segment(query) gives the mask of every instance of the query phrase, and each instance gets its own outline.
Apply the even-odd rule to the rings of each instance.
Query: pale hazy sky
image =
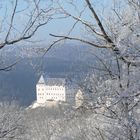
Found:
[[[68,18],[69,19],[54,20],[45,26],[40,28],[38,32],[35,34],[34,39],[37,40],[42,40],[44,44],[45,43],[50,43],[53,39],[53,38],[49,36],[49,33],[57,34],[62,35],[62,34],[66,34],[72,26],[74,22],[72,19]],[[103,9],[106,9],[112,4],[108,2],[112,0],[95,0],[95,1],[94,5],[99,14],[102,14]],[[3,1],[0,1],[0,5],[4,8],[1,9],[1,14],[0,12],[1,17],[4,17],[5,15],[5,13],[7,13],[6,17],[10,16],[11,12],[11,5],[10,1],[12,0],[7,0]],[[67,10],[74,15],[77,15],[74,9],[75,9],[74,7],[67,4],[66,5],[66,0],[61,0],[62,3],[66,10]],[[82,36],[84,30],[83,27],[78,24],[76,27],[76,30],[74,30],[72,35],[81,36]],[[25,18],[24,15],[19,15],[21,16],[17,16],[17,17],[15,20],[16,23],[19,23],[15,26],[19,29],[17,30],[20,30],[20,25],[24,23]],[[77,5],[79,12],[82,8],[83,9],[84,4],[85,6],[84,0],[77,0],[76,3],[76,7]],[[92,23],[92,19],[89,11],[87,10],[85,11],[82,18],[90,20]],[[19,0],[18,9],[19,11],[25,8],[26,6],[26,2],[23,2],[23,0]],[[47,0],[43,0],[42,5],[43,6],[48,5]],[[6,25],[5,28],[6,30]],[[0,20],[2,20],[1,18]]]
[[[67,34],[67,33],[70,29],[72,26],[74,22],[75,21],[69,18],[67,19],[55,20],[50,23],[45,27],[42,27],[37,35],[41,37],[44,40],[48,42],[51,42],[49,41],[53,39],[48,35],[50,33],[63,35],[61,34]],[[112,4],[107,2],[111,1],[110,2],[112,1],[110,0],[95,0],[95,2],[94,7],[95,5],[97,12],[98,10],[100,15],[103,9],[106,9]],[[78,24],[77,23],[76,30],[73,31],[72,35],[75,36],[79,36],[79,37],[83,35],[83,26],[81,26]],[[67,3],[63,3],[63,5],[68,11],[74,15],[77,15],[75,9],[74,11],[74,7],[71,6],[66,4]],[[77,6],[79,11],[82,10],[84,5],[85,5],[84,0],[77,0],[76,2],[76,6]],[[83,14],[83,18],[86,19],[90,20],[92,23],[92,17],[91,19],[90,11],[86,10]],[[65,0],[61,0],[63,1]]]

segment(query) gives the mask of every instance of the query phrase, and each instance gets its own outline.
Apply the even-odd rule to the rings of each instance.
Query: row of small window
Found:
[[[59,96],[63,96],[65,94],[53,93],[46,93],[46,95],[49,95],[56,96],[54,95]]]
[[[56,97],[51,97],[51,99],[59,99],[60,101],[60,98]],[[39,97],[39,99],[45,99],[43,97]],[[62,99],[61,97],[61,101],[63,99],[64,101],[64,97]]]
[[[49,95],[56,96],[54,95],[59,96],[63,96],[65,94],[61,94],[55,93],[57,94],[53,93],[46,93],[46,95]],[[44,93],[39,93],[37,94],[42,96],[43,95],[44,97]]]
[[[45,90],[64,90],[64,88],[48,88]]]
[[[44,95],[44,93],[38,93],[38,95]]]
[[[44,91],[46,89],[41,88],[41,90],[39,87],[38,91],[42,91],[40,90]]]
[[[64,88],[47,88],[46,90],[64,90]],[[39,87],[38,91],[42,90],[43,91],[46,89],[41,88],[41,90]]]
[[[60,98],[56,97],[51,97],[51,99],[59,99],[60,101]],[[61,100],[65,98],[64,97],[62,98],[61,99]]]

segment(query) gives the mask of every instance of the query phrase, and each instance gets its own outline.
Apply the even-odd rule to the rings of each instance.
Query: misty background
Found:
[[[3,100],[10,101],[11,99],[14,100],[18,101],[20,105],[28,106],[29,105],[34,101],[36,100],[36,85],[41,74],[47,75],[51,77],[63,77],[71,81],[80,81],[92,68],[91,66],[96,64],[96,62],[93,55],[89,53],[91,48],[88,48],[90,47],[79,44],[76,45],[72,44],[67,44],[63,43],[65,44],[60,44],[51,49],[43,58],[42,56],[41,49],[45,48],[46,46],[45,45],[37,46],[27,46],[28,50],[24,48],[26,48],[26,46],[18,46],[18,49],[14,49],[6,48],[5,49],[1,51],[1,58],[8,54],[8,55],[4,60],[4,62],[1,67],[3,67],[19,60],[19,62],[8,71],[1,71],[0,78],[0,98],[3,102]],[[35,50],[39,50],[39,52],[37,51]],[[28,53],[25,52],[28,51]]]

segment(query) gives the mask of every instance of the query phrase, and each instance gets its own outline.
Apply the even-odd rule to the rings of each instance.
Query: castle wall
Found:
[[[47,102],[48,101],[63,101],[73,105],[76,105],[77,107],[81,105],[82,105],[83,101],[83,95],[81,91],[79,89],[77,93],[77,87],[70,86],[66,86],[62,81],[62,85],[61,82],[61,80],[59,84],[59,78],[58,81],[53,82],[52,79],[49,79],[48,84],[47,82],[47,86],[43,77],[44,76],[41,76],[39,81],[37,85],[36,86],[36,93],[37,103],[43,104]],[[57,80],[56,78],[55,80]]]
[[[61,101],[66,101],[66,96],[65,87],[63,86],[48,86],[44,84],[37,84],[36,87],[36,91],[37,95],[36,93],[37,98],[37,102],[40,103],[44,103],[48,100]]]
[[[64,86],[46,86],[46,100],[50,100],[61,101],[66,101],[65,88]]]

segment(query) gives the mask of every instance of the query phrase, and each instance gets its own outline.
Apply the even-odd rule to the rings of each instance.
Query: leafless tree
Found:
[[[24,139],[24,138],[27,133],[27,127],[26,127],[24,122],[25,122],[23,115],[23,110],[16,104],[12,102],[13,103],[2,102],[4,103],[0,103],[0,115],[1,113],[0,118],[0,139],[5,140],[20,139]]]
[[[74,7],[76,13],[70,11],[64,6],[63,2],[57,1],[58,5],[60,9],[60,14],[62,14],[69,18],[74,20],[74,24],[72,26],[69,33],[64,35],[60,35],[50,34],[52,36],[59,39],[55,41],[52,45],[54,45],[59,42],[65,40],[72,40],[81,42],[96,48],[101,49],[105,52],[105,55],[110,55],[110,58],[108,60],[113,62],[112,65],[108,65],[105,61],[98,56],[97,57],[107,71],[109,75],[106,80],[102,82],[97,86],[96,90],[97,94],[101,93],[100,96],[104,94],[104,99],[101,99],[100,105],[105,108],[107,114],[102,114],[105,116],[114,119],[114,118],[120,122],[121,122],[121,125],[117,124],[118,127],[122,127],[124,131],[124,139],[128,139],[130,140],[135,139],[139,139],[139,122],[136,118],[134,111],[136,106],[138,106],[139,102],[139,96],[140,92],[139,85],[139,68],[140,64],[139,43],[139,33],[140,33],[139,29],[140,23],[139,25],[140,17],[139,19],[140,10],[140,5],[139,0],[128,0],[118,1],[112,0],[111,3],[108,14],[105,14],[105,12],[98,13],[98,11],[95,7],[94,2],[90,0],[81,0],[81,3],[84,5],[82,10],[78,10],[82,8],[77,4],[75,0],[71,0],[66,2],[69,6]],[[86,35],[83,37],[73,36],[71,32],[78,26],[83,27]],[[108,101],[110,99],[111,105],[107,106],[104,102],[105,97]],[[115,70],[111,68],[115,65]],[[86,16],[84,15],[86,12]]]
[[[5,48],[5,46],[11,45],[10,47],[14,44],[24,41],[33,41],[35,40],[30,40],[41,27],[46,25],[48,23],[53,19],[52,15],[54,14],[54,9],[52,6],[52,2],[54,1],[46,1],[46,2],[42,0],[12,0],[8,1],[1,1],[0,4],[0,11],[1,15],[0,22],[0,50],[4,48]],[[0,69],[2,71],[8,71],[18,62],[14,62],[13,64],[6,66],[2,66]]]

